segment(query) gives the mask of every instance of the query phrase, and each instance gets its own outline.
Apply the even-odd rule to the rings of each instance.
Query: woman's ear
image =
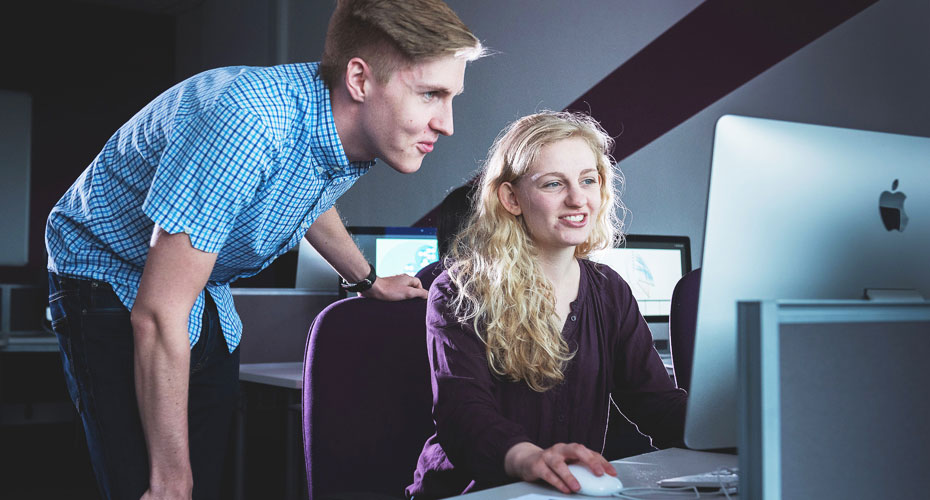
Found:
[[[519,205],[513,185],[509,182],[504,182],[499,187],[497,193],[499,200],[505,209],[513,215],[518,216],[522,214],[522,210]]]

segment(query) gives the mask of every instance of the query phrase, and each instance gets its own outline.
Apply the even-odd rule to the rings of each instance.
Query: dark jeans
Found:
[[[94,470],[102,494],[105,498],[138,500],[149,486],[149,467],[147,450],[138,410],[135,390],[133,336],[129,313],[107,283],[60,276],[49,272],[49,299],[54,329],[58,338],[69,392],[83,423]],[[220,328],[216,307],[208,293],[200,339],[191,351],[188,413],[191,463],[194,482],[193,497],[197,499],[219,498],[226,447],[230,437],[230,426],[238,395],[239,350],[229,353]]]

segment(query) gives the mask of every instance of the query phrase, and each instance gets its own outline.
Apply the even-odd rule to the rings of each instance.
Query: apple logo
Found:
[[[883,191],[880,196],[879,205],[881,218],[884,225],[888,231],[896,230],[900,232],[904,231],[908,222],[908,218],[904,211],[903,205],[907,196],[902,192],[891,192],[897,190],[898,184],[898,179],[895,179],[892,184],[892,191]]]

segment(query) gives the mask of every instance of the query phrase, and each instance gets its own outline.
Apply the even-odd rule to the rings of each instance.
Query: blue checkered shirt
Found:
[[[223,333],[231,353],[240,342],[242,328],[228,284],[238,278],[254,275],[297,244],[313,222],[369,168],[373,162],[349,162],[336,131],[328,91],[319,76],[317,63],[266,67],[228,67],[207,71],[185,80],[160,95],[125,124],[107,141],[104,148],[52,209],[46,231],[49,270],[64,275],[109,282],[125,306],[131,310],[137,294],[154,224],[171,233],[186,232],[195,248],[218,255],[206,288],[217,305]],[[190,345],[199,340],[205,297],[201,291],[189,315]]]

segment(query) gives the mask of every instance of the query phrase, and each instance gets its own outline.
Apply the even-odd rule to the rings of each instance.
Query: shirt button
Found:
[[[576,315],[571,315],[570,318],[572,322],[576,321]]]
[[[566,419],[565,415],[563,414],[559,414],[557,418],[560,423],[564,423]]]

